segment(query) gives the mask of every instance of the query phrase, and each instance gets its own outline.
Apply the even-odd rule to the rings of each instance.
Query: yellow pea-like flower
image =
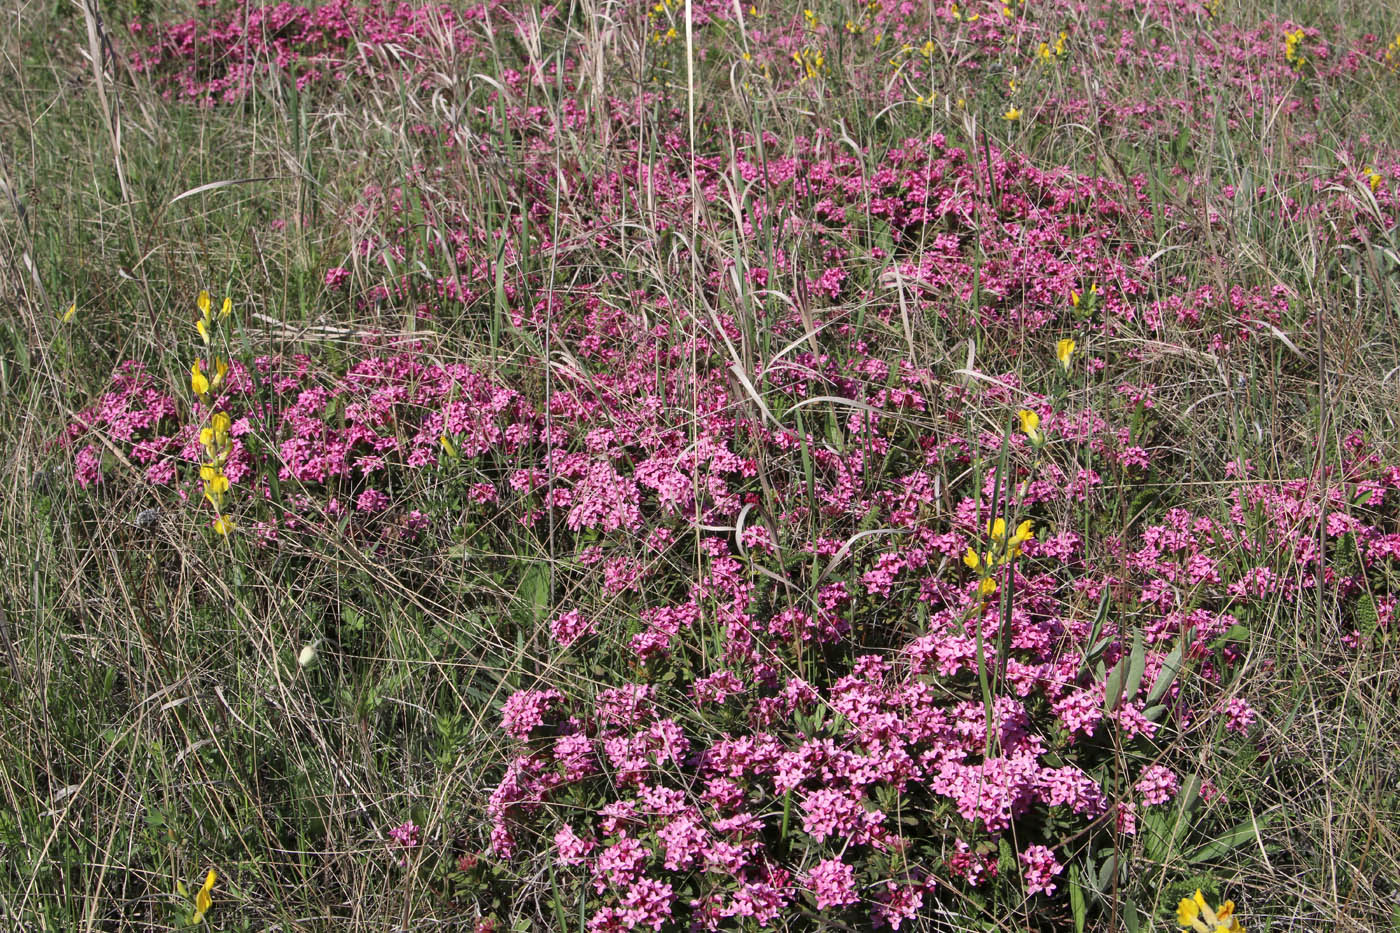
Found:
[[[229,371],[229,365],[228,361],[221,358],[216,358],[215,371],[214,377],[211,381],[211,387],[216,390],[223,382]]]
[[[206,318],[202,318],[196,322],[196,328],[203,342],[207,347],[210,343],[210,335]]]
[[[1056,345],[1056,355],[1059,362],[1063,368],[1068,369],[1071,358],[1076,348],[1076,342],[1072,339],[1066,338],[1058,341]]]
[[[213,525],[214,530],[220,535],[225,537],[229,534],[236,528],[236,524],[230,517],[221,515],[216,520]]]
[[[1019,120],[1021,116],[1021,110],[1017,107],[1014,106],[1003,113],[1003,118],[1008,121],[1015,121]]]
[[[192,390],[196,396],[203,397],[210,391],[210,384],[208,379],[201,369],[200,363],[197,359],[193,365],[191,371],[191,386]]]
[[[209,317],[211,308],[211,301],[210,296],[207,290],[201,290],[197,298],[197,306],[203,317],[207,319]]]
[[[77,309],[76,302],[69,305],[69,308],[62,314],[62,323],[68,323],[72,321],[76,314]],[[1375,185],[1373,183],[1372,190],[1375,190]]]
[[[990,537],[998,541],[1004,541],[1006,533],[1006,522],[1004,518],[996,518],[993,522],[989,523],[988,530]]]
[[[222,440],[226,440],[231,426],[231,421],[230,417],[226,412],[218,411],[213,414],[211,418],[211,427],[216,438]]]
[[[980,555],[973,549],[969,547],[963,559],[964,564],[970,569],[975,570],[980,566]]]
[[[232,305],[231,298],[226,296],[223,301],[219,314],[220,319],[226,318],[231,314]]]
[[[195,896],[195,911],[191,918],[191,924],[198,924],[203,920],[204,916],[212,907],[212,898],[211,893],[217,879],[216,872],[212,868],[208,873],[202,886]],[[226,534],[226,531],[220,531],[221,534]],[[230,522],[229,527],[233,527]],[[224,521],[221,517],[220,522]],[[216,531],[218,526],[216,522]]]
[[[1040,419],[1037,412],[1030,410],[1022,409],[1017,412],[1020,423],[1021,430],[1029,437],[1033,439],[1039,432]]]
[[[992,577],[987,577],[980,581],[978,587],[979,594],[984,598],[988,597],[995,593],[997,586],[996,582]]]
[[[1181,927],[1201,933],[1243,933],[1243,928],[1234,914],[1235,908],[1234,902],[1228,900],[1215,909],[1211,908],[1198,888],[1193,897],[1180,900],[1177,910],[1177,921]]]

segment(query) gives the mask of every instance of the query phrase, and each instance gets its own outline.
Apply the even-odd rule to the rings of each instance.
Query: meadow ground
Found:
[[[1400,16],[1381,3],[1241,0],[814,0],[810,7],[690,0],[262,3],[258,0],[17,0],[0,21],[0,923],[12,930],[692,930],[1400,930],[1400,721],[1395,624],[1400,565]]]

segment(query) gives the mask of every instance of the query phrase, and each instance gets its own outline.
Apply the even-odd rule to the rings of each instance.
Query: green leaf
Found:
[[[1146,700],[1147,705],[1151,706],[1158,703],[1170,688],[1175,679],[1181,665],[1183,656],[1183,648],[1182,643],[1178,643],[1168,655],[1160,669]]]
[[[1138,933],[1140,926],[1140,914],[1133,899],[1129,897],[1124,899],[1124,907],[1123,916],[1128,933]]]
[[[550,576],[548,566],[543,563],[534,563],[523,576],[516,594],[533,610],[533,615],[536,620],[542,619],[548,611],[550,598]]]
[[[1087,910],[1084,894],[1080,881],[1080,870],[1078,864],[1071,864],[1069,871],[1069,894],[1075,929],[1076,933],[1083,933],[1086,924]]]
[[[1194,864],[1218,858],[1253,841],[1258,841],[1262,844],[1259,835],[1260,828],[1268,825],[1271,817],[1267,815],[1261,819],[1251,818],[1220,834],[1187,857],[1188,863]]]
[[[1138,694],[1145,671],[1145,649],[1143,631],[1139,628],[1135,633],[1131,651],[1126,682],[1123,695],[1130,702]]]

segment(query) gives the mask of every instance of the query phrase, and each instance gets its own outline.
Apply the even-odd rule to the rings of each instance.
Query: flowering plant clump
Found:
[[[1386,301],[1400,222],[1400,152],[1365,134],[1324,146],[1318,128],[1360,83],[1393,81],[1398,44],[1262,15],[1234,22],[1216,1],[871,3],[796,10],[712,0],[624,2],[602,11],[496,0],[456,7],[338,0],[315,7],[227,0],[186,22],[130,24],[129,72],[167,102],[219,120],[289,102],[340,134],[364,100],[415,115],[395,122],[403,165],[377,166],[375,133],[359,170],[323,187],[335,232],[304,238],[315,216],[297,216],[297,275],[312,315],[339,315],[355,324],[278,334],[276,299],[244,290],[270,328],[232,341],[233,300],[198,295],[195,358],[122,360],[61,431],[81,507],[100,510],[136,491],[229,538],[241,580],[292,581],[287,603],[323,629],[268,642],[301,647],[278,686],[374,751],[396,750],[407,783],[440,782],[431,838],[412,820],[378,833],[404,882],[432,879],[435,909],[482,929],[553,925],[592,931],[981,926],[1078,927],[1140,904],[1168,917],[1175,899],[1143,881],[1212,860],[1245,835],[1215,825],[1255,801],[1221,772],[1269,757],[1281,728],[1267,673],[1281,618],[1308,626],[1338,668],[1386,645],[1400,588],[1400,462],[1382,419],[1349,423],[1329,408],[1337,311],[1312,304],[1324,285]],[[1259,229],[1289,245],[1329,237],[1304,277],[1249,267]],[[1232,902],[1211,909],[1199,891],[1176,907],[1180,926],[1203,933],[1239,933]],[[1278,125],[1265,175],[1225,143]],[[432,685],[379,716],[383,696],[420,680]],[[420,633],[391,612],[397,600],[433,621]],[[413,740],[427,721],[437,744],[419,761]],[[1272,422],[1248,408],[1261,392],[1277,397]],[[365,624],[361,594],[386,616],[382,633]],[[210,909],[214,872],[195,898],[196,922]],[[359,795],[381,776],[335,774]],[[1381,347],[1389,336],[1356,329],[1356,346]]]

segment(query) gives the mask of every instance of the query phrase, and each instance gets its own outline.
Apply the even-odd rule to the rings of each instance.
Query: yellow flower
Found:
[[[1183,899],[1179,902],[1177,913],[1178,924],[1183,928],[1201,933],[1243,933],[1243,929],[1234,913],[1235,905],[1228,900],[1214,910],[1208,905],[1199,888],[1191,898]]]
[[[217,390],[224,380],[229,370],[229,365],[228,361],[221,358],[216,358],[216,364],[214,377],[211,381],[211,388]]]
[[[207,347],[210,343],[210,335],[206,318],[202,318],[196,322],[196,328],[203,342]]]
[[[219,314],[220,319],[226,318],[230,315],[232,307],[231,298],[226,296],[223,301]]]
[[[979,582],[978,589],[979,595],[985,598],[990,596],[995,593],[997,586],[996,581],[990,577],[986,577]]]
[[[1021,112],[1018,107],[1013,106],[1003,114],[1003,119],[1010,121],[1020,120]]]
[[[203,885],[195,895],[195,911],[191,918],[191,924],[197,924],[201,922],[204,916],[212,907],[212,901],[211,892],[216,882],[217,878],[215,871],[211,869],[208,873]],[[220,534],[226,534],[226,531],[221,530]],[[221,517],[220,522],[225,521]],[[233,524],[229,523],[230,529]]]
[[[62,323],[68,323],[75,317],[77,309],[75,301],[69,307],[62,315]],[[1375,190],[1375,185],[1373,182],[1372,190]]]
[[[207,290],[201,290],[197,299],[197,306],[203,317],[207,319],[209,317],[211,308],[211,301],[210,296]]]
[[[1025,520],[1018,525],[1015,534],[1007,544],[1008,555],[1014,558],[1021,556],[1021,545],[1033,537],[1032,524],[1031,520]]]
[[[963,559],[964,564],[970,569],[975,570],[980,566],[980,558],[977,552],[973,549],[969,547]]]
[[[441,445],[448,456],[454,459],[457,457],[457,451],[453,443],[448,436],[444,434],[440,438]]]
[[[201,464],[200,471],[201,480],[206,483],[210,483],[217,477],[221,477],[220,468],[215,464]]]
[[[192,390],[196,396],[203,397],[209,392],[210,386],[209,380],[202,371],[200,366],[200,362],[197,359],[192,366],[191,375],[191,386]]]
[[[215,443],[215,434],[212,428],[203,428],[200,432],[199,437],[200,443],[204,448],[212,456],[214,451]]]
[[[1022,409],[1017,412],[1021,429],[1030,439],[1035,440],[1040,433],[1039,429],[1040,419],[1037,412],[1030,410]]]
[[[1071,302],[1073,307],[1077,308],[1080,306],[1081,300],[1080,294],[1076,290],[1071,290],[1070,296]]]
[[[1006,530],[1006,522],[1004,518],[998,518],[988,524],[988,535],[995,540],[1000,541],[1005,540]]]
[[[219,411],[214,413],[211,419],[211,427],[214,433],[215,437],[221,441],[226,441],[231,425],[231,421],[230,416],[225,412]]]
[[[236,524],[230,517],[221,515],[216,520],[213,525],[214,530],[220,535],[225,537],[236,528]]]
[[[1058,341],[1056,345],[1056,355],[1061,366],[1067,370],[1069,367],[1070,360],[1076,348],[1076,342],[1072,339],[1066,338]]]

